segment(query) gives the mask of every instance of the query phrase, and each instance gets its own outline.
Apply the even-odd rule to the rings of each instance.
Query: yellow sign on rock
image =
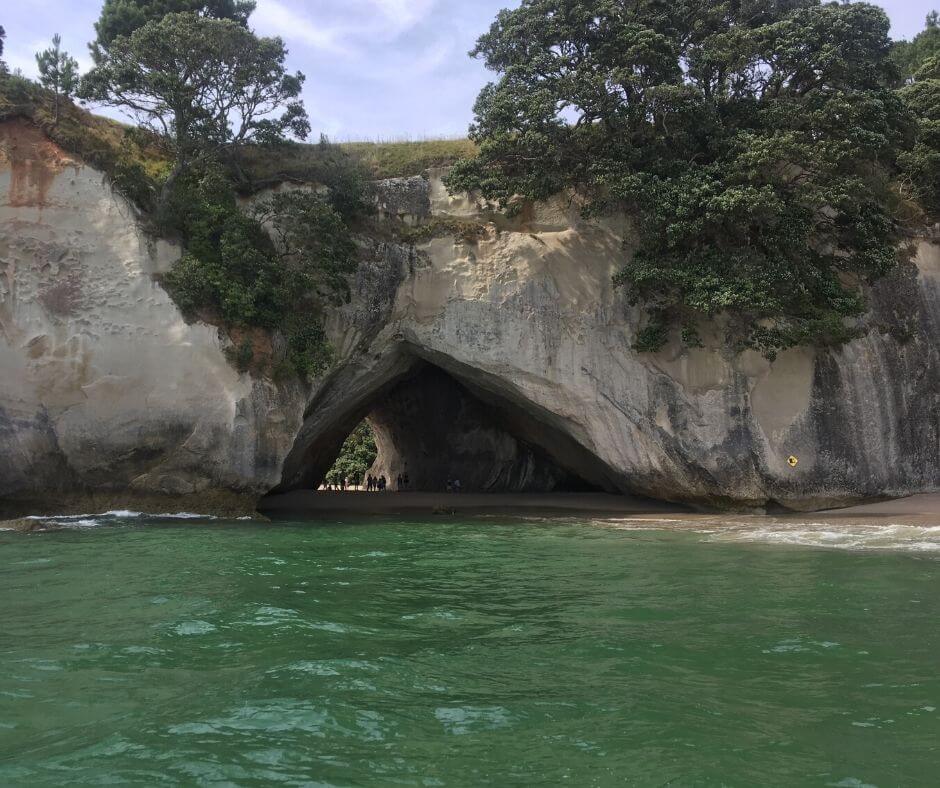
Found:
[[[791,455],[788,459],[787,461],[789,466],[791,467],[795,467],[799,464],[799,459],[795,456]]]

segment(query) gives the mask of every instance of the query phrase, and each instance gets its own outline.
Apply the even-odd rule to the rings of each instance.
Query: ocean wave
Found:
[[[210,521],[219,519],[214,516],[188,512],[183,512],[152,514],[143,512],[127,510],[111,510],[95,514],[63,515],[54,516],[48,515],[34,515],[28,516],[23,519],[40,523],[50,528],[58,529],[63,528],[91,528],[115,524],[122,521],[146,519],[151,520],[205,520]]]
[[[775,522],[760,525],[732,526],[725,529],[713,531],[705,541],[716,542],[760,543],[858,551],[884,550],[923,553],[940,553],[940,526],[922,526],[896,523],[878,524],[815,522],[788,523]]]

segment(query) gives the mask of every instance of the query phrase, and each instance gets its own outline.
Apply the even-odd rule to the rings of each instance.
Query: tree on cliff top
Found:
[[[39,80],[43,87],[52,92],[53,96],[53,122],[58,124],[61,99],[71,97],[78,86],[79,75],[77,61],[66,52],[61,49],[61,37],[58,33],[52,37],[52,46],[35,55],[39,74]]]
[[[304,139],[310,127],[302,102],[298,99],[304,80],[303,73],[289,74],[284,65],[286,50],[280,38],[260,38],[234,20],[206,18],[193,13],[173,13],[145,24],[130,34],[112,39],[107,55],[83,82],[82,95],[127,110],[145,127],[159,134],[170,146],[176,163],[168,181],[167,190],[186,165],[230,152],[246,143],[267,143],[282,140],[287,134]]]
[[[231,20],[244,26],[255,7],[254,0],[105,0],[98,20],[95,24],[96,38],[89,46],[96,64],[100,64],[106,59],[112,43],[119,36],[128,36],[151,21],[157,21],[172,13],[190,12],[206,18]]]
[[[933,11],[927,16],[924,30],[911,41],[900,41],[895,44],[892,55],[900,70],[902,77],[907,81],[911,81],[916,73],[931,57],[940,54],[940,13]]]
[[[900,46],[901,54],[899,58],[907,83],[899,93],[916,121],[914,146],[901,154],[900,160],[903,170],[903,185],[906,191],[922,205],[932,219],[940,215],[940,23],[936,12],[928,16],[926,29],[911,42],[903,42]]]
[[[481,91],[470,135],[480,146],[479,157],[458,164],[448,180],[450,188],[476,190],[511,207],[521,198],[541,199],[566,188],[583,193],[590,212],[625,207],[637,217],[640,247],[616,279],[647,310],[648,322],[635,341],[640,351],[661,348],[673,328],[681,328],[686,343],[696,344],[701,320],[722,316],[731,344],[760,348],[768,355],[794,344],[841,341],[851,336],[851,319],[865,311],[859,283],[882,275],[897,262],[898,236],[890,209],[897,151],[904,146],[908,120],[894,86],[898,79],[890,58],[889,22],[883,11],[865,3],[819,5],[818,0],[634,0],[524,0],[518,9],[502,11],[472,52],[500,77]]]

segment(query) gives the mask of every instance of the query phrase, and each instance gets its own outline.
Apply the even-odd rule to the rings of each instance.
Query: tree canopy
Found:
[[[909,119],[895,90],[898,75],[890,58],[889,21],[882,10],[863,3],[822,5],[814,0],[525,0],[518,9],[503,11],[472,52],[500,77],[478,96],[471,136],[479,145],[480,155],[457,166],[447,182],[452,189],[476,190],[512,209],[518,199],[542,199],[567,188],[583,193],[589,213],[625,207],[635,215],[640,241],[631,261],[616,278],[634,301],[644,303],[649,320],[635,341],[641,351],[661,348],[673,328],[680,328],[687,343],[696,344],[701,321],[720,317],[732,345],[758,347],[769,355],[798,343],[839,341],[851,335],[851,319],[865,309],[859,284],[884,274],[898,259],[898,235],[891,211],[896,158],[907,139]]]
[[[119,36],[112,41],[107,58],[102,61],[83,84],[84,95],[131,112],[141,125],[157,133],[172,146],[179,170],[190,161],[251,142],[265,143],[281,140],[286,134],[303,138],[310,132],[307,116],[299,96],[305,78],[301,73],[289,74],[284,65],[286,50],[280,38],[259,38],[241,24],[228,19],[210,19],[190,12],[169,14],[159,20],[151,20],[127,36]]]
[[[354,484],[360,484],[374,463],[377,457],[377,449],[373,430],[368,421],[363,420],[346,440],[333,466],[324,478],[326,482],[337,485],[347,478]]]
[[[912,80],[917,71],[932,57],[940,54],[940,15],[937,11],[933,11],[927,16],[924,30],[911,41],[898,41],[894,46],[893,57],[900,70],[902,78],[908,81]]]
[[[113,41],[120,36],[128,36],[151,21],[158,21],[172,13],[190,12],[206,18],[231,20],[244,26],[255,7],[254,0],[105,0],[98,20],[95,24],[96,38],[89,46],[96,63],[100,63],[105,59]]]
[[[931,218],[940,217],[940,22],[936,11],[928,16],[925,30],[910,42],[901,42],[896,46],[895,55],[906,83],[900,92],[903,100],[916,121],[914,144],[912,148],[901,153],[900,160],[903,170],[903,185],[908,195],[917,200]]]
[[[67,98],[73,95],[78,86],[79,76],[77,61],[66,52],[61,49],[61,37],[58,33],[52,37],[52,46],[36,54],[36,58],[40,84],[53,94],[53,116],[54,122],[58,123],[60,102],[63,97]]]

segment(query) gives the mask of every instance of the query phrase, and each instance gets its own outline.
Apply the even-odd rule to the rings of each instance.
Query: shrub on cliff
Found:
[[[894,88],[897,79],[890,57],[889,22],[883,11],[867,4],[822,5],[816,0],[748,0],[741,2],[574,0],[524,0],[517,10],[502,11],[472,52],[501,76],[478,96],[471,136],[479,145],[479,155],[458,165],[447,180],[453,190],[477,190],[511,208],[518,196],[535,200],[572,188],[586,195],[589,212],[625,207],[637,217],[640,247],[615,281],[646,307],[649,321],[640,338],[643,351],[661,347],[673,327],[682,327],[685,340],[695,345],[700,321],[721,316],[731,344],[759,348],[769,355],[794,344],[841,341],[852,335],[851,319],[865,310],[861,285],[882,275],[896,263],[899,237],[891,206],[897,154],[905,145],[910,121]]]
[[[332,358],[320,322],[320,308],[324,299],[339,300],[349,297],[345,276],[356,268],[356,250],[343,219],[331,206],[326,196],[306,191],[294,191],[264,199],[247,213],[240,208],[230,180],[220,168],[207,168],[198,175],[190,174],[179,179],[159,219],[180,235],[187,253],[164,278],[164,284],[184,313],[234,327],[258,327],[283,333],[287,342],[287,359],[295,372],[310,378],[323,370]]]

